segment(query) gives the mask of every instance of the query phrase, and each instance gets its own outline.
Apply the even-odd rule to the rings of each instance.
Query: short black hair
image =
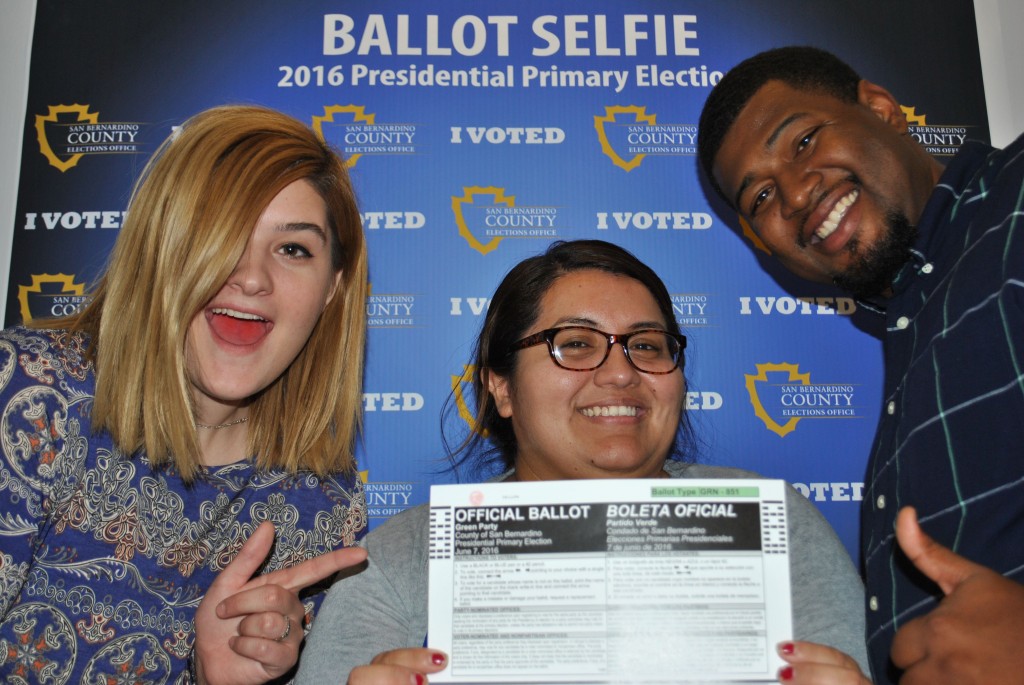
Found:
[[[712,174],[712,166],[725,137],[740,113],[750,100],[768,81],[777,80],[799,90],[823,92],[846,102],[857,102],[860,76],[854,69],[830,52],[812,46],[788,46],[765,51],[746,59],[731,69],[711,91],[703,107],[698,128],[698,151],[699,161],[708,181],[719,196],[732,206],[732,200],[725,196]]]

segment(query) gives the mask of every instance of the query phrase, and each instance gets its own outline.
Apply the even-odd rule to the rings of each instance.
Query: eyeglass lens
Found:
[[[554,355],[559,363],[567,369],[583,370],[600,366],[609,348],[607,336],[599,331],[581,327],[566,327],[560,329],[552,338]],[[626,345],[628,358],[640,371],[665,372],[672,370],[676,365],[680,351],[679,343],[676,339],[664,332],[652,330],[636,332],[627,336]]]

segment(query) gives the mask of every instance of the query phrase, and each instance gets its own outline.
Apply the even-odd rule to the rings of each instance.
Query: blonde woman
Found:
[[[309,586],[363,558],[363,551],[348,548],[362,535],[367,514],[351,451],[359,422],[367,287],[367,257],[354,193],[342,161],[303,124],[278,112],[248,105],[210,109],[186,121],[152,157],[136,186],[117,245],[87,307],[74,317],[0,332],[0,676],[22,682],[147,682],[260,683],[288,675],[320,596]]]

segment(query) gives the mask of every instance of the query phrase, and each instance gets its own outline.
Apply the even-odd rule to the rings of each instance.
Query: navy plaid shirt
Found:
[[[1024,135],[1003,151],[969,141],[949,164],[922,215],[914,255],[894,281],[894,296],[886,302],[885,392],[881,418],[867,474],[862,516],[862,554],[866,575],[868,645],[875,683],[896,683],[897,677],[888,659],[894,633],[910,619],[934,609],[942,593],[897,552],[893,524],[899,507],[914,505],[926,533],[963,556],[1024,582]]]

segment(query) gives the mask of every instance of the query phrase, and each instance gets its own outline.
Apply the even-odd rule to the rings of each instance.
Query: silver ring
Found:
[[[282,614],[286,621],[286,627],[280,637],[276,639],[277,642],[281,642],[288,638],[291,632],[292,624],[290,616],[286,614]]]

